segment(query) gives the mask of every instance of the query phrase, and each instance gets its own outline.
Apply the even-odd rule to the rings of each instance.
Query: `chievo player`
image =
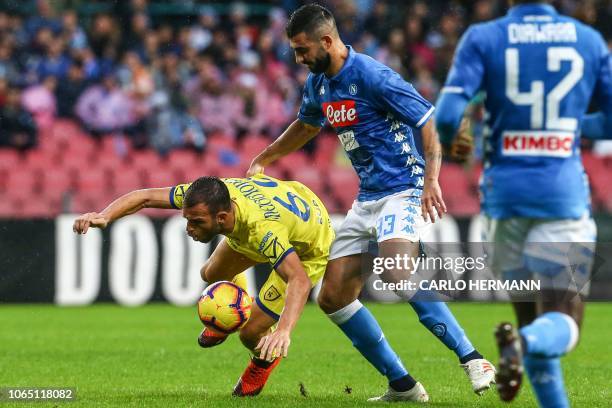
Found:
[[[490,131],[486,138],[484,174],[482,181],[482,209],[486,218],[483,236],[494,245],[493,267],[506,279],[521,279],[545,276],[555,270],[562,283],[568,269],[566,253],[560,259],[550,251],[542,251],[543,243],[575,243],[583,249],[584,259],[570,258],[576,272],[573,279],[555,291],[549,286],[536,303],[513,303],[520,328],[517,334],[510,323],[502,323],[496,332],[500,355],[498,389],[501,399],[512,400],[519,390],[524,364],[541,407],[568,407],[559,358],[575,347],[583,315],[583,296],[587,294],[596,230],[590,211],[589,187],[580,158],[579,128],[586,137],[597,138],[612,134],[612,87],[610,54],[600,34],[575,20],[558,14],[551,5],[518,2],[505,17],[470,27],[462,38],[439,102],[436,118],[443,142],[450,144],[469,100],[480,90],[486,91],[487,124]],[[601,109],[599,113],[585,116],[592,93]],[[541,282],[556,282],[544,278]]]
[[[441,158],[439,142],[431,119],[434,108],[394,71],[365,55],[357,53],[340,39],[333,16],[326,8],[315,3],[300,8],[292,14],[286,29],[297,62],[308,66],[311,72],[305,84],[303,99],[297,120],[272,144],[253,160],[248,174],[262,173],[265,166],[299,148],[316,135],[327,119],[335,129],[360,178],[360,191],[356,201],[347,216],[330,251],[330,259],[318,299],[319,305],[350,339],[359,352],[390,382],[386,394],[372,400],[395,401],[425,401],[429,399],[424,387],[413,379],[387,341],[374,317],[357,299],[366,278],[361,273],[361,254],[366,252],[370,241],[378,241],[379,256],[393,258],[397,255],[417,256],[420,236],[424,227],[446,211],[437,179]],[[448,347],[456,353],[471,382],[475,392],[482,393],[494,380],[494,368],[474,348],[445,304],[440,302],[411,302],[420,321]],[[422,129],[427,165],[416,149],[410,126]]]
[[[319,282],[323,276],[334,233],[328,213],[319,198],[300,182],[278,180],[259,175],[248,179],[232,178],[201,177],[192,183],[163,188],[153,188],[133,191],[118,198],[99,213],[86,213],[76,219],[73,226],[74,232],[85,234],[89,228],[105,228],[109,223],[145,208],[181,209],[187,221],[186,230],[188,235],[198,242],[209,242],[217,235],[224,236],[202,268],[201,275],[207,283],[230,279],[244,288],[246,283],[243,271],[260,263],[269,263],[273,268],[252,306],[251,316],[239,333],[242,344],[254,354],[234,389],[233,395],[242,397],[259,395],[270,374],[280,362],[282,356],[286,357],[290,343],[290,335],[301,313],[311,288]],[[202,347],[212,347],[224,341],[227,335],[216,334],[206,327],[197,340]]]

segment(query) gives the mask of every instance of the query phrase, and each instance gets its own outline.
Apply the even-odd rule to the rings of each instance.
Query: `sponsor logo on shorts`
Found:
[[[502,136],[502,154],[505,156],[526,156],[559,157],[564,158],[571,157],[574,140],[574,133],[570,132],[552,131],[505,131]]]

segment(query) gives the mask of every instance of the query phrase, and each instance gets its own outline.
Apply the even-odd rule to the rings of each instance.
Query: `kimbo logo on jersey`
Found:
[[[344,100],[340,101],[323,103],[323,109],[329,123],[334,127],[343,127],[355,124],[359,122],[355,106],[355,100]]]
[[[562,158],[571,157],[575,135],[571,132],[551,131],[505,131],[502,136],[502,154],[506,156],[533,156],[560,157]]]

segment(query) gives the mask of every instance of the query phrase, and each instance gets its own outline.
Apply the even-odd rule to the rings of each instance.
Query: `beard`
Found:
[[[324,53],[322,56],[318,57],[311,63],[307,64],[310,71],[315,74],[319,74],[324,73],[328,69],[331,64],[331,57],[329,53],[324,51]]]

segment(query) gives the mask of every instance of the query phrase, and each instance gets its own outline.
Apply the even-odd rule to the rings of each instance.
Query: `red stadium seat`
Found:
[[[175,171],[168,169],[153,169],[145,172],[145,177],[146,183],[150,188],[170,187],[183,182],[182,177],[178,177]]]
[[[303,166],[303,167],[291,169],[288,173],[289,179],[298,181],[304,184],[316,194],[320,196],[326,191],[325,179],[317,168],[312,166]]]
[[[112,191],[117,195],[121,195],[129,192],[135,190],[147,187],[146,181],[143,175],[143,171],[127,165],[123,165],[123,166],[110,170],[110,179],[112,186]]]
[[[276,163],[280,168],[287,171],[291,171],[292,169],[299,168],[306,166],[313,166],[312,160],[302,151],[296,151],[278,160]]]
[[[20,208],[22,207],[21,200],[13,200],[6,198],[8,197],[4,197],[0,202],[0,219],[12,218],[16,217],[17,214]]]
[[[14,149],[8,149],[2,148],[0,151],[0,169],[10,169],[17,168],[20,164],[22,159],[20,154]]]
[[[347,211],[351,206],[353,202],[357,197],[359,186],[359,182],[358,177],[354,170],[350,167],[333,167],[328,172],[328,178],[330,186],[330,191],[339,201],[343,211]]]
[[[225,149],[235,151],[237,150],[235,141],[233,137],[219,133],[214,133],[216,134],[209,135],[207,139],[207,149],[215,151],[221,149]]]
[[[253,135],[249,135],[244,138],[241,142],[240,147],[240,155],[243,161],[250,163],[254,157],[255,157],[271,143],[271,140],[262,136]]]
[[[164,162],[163,164],[161,158],[155,151],[151,150],[137,150],[132,152],[129,159],[133,167],[147,171],[149,170],[162,168],[168,167]]]
[[[72,174],[68,170],[61,168],[50,168],[42,173],[42,193],[46,198],[60,200],[68,191],[75,189],[75,179]]]
[[[7,174],[5,185],[5,191],[4,195],[16,199],[28,198],[38,194],[41,190],[41,181],[40,172],[32,170],[26,166],[22,168],[15,168]]]
[[[191,150],[175,150],[170,152],[166,160],[167,160],[169,167],[174,170],[183,172],[192,168],[203,168],[204,166],[205,155],[197,153]]]
[[[60,204],[59,200],[51,200],[43,198],[33,198],[24,200],[18,213],[19,216],[25,218],[51,218],[57,216],[60,212]]]
[[[86,194],[103,190],[109,190],[112,185],[110,181],[110,178],[105,169],[97,168],[91,168],[93,169],[88,169],[77,174],[77,188],[79,192]]]

